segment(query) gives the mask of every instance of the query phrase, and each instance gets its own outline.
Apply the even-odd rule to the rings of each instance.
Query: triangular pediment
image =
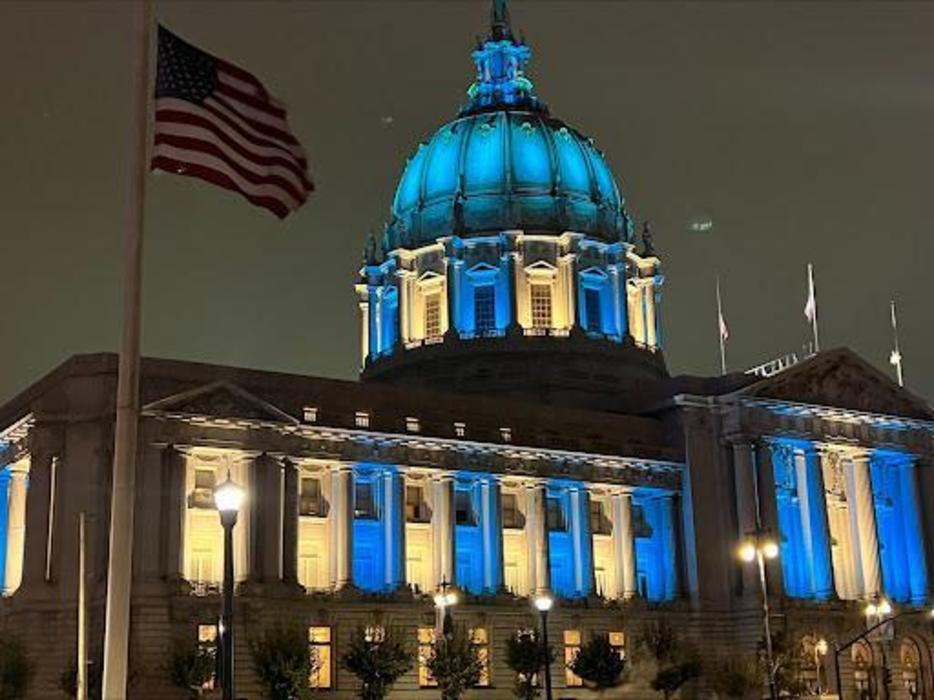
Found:
[[[294,424],[300,423],[296,418],[240,387],[224,379],[200,387],[166,397],[142,407],[145,412],[176,413],[234,419],[264,420]]]
[[[753,384],[742,391],[743,395],[804,404],[826,406],[862,412],[934,421],[934,411],[927,402],[900,386],[888,376],[849,349],[842,348],[820,353],[795,366]]]

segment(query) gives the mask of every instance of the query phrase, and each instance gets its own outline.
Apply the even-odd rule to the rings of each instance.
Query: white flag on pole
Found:
[[[804,309],[804,314],[809,322],[814,323],[816,316],[817,307],[816,306],[816,298],[813,277],[813,272],[812,265],[808,263],[808,297]]]
[[[729,331],[727,325],[723,316],[722,309],[718,313],[719,332],[721,341],[725,341],[729,339]]]

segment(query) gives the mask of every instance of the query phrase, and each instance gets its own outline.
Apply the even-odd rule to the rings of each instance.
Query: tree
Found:
[[[537,636],[532,631],[519,631],[507,639],[506,650],[506,663],[517,674],[516,685],[514,689],[515,696],[521,700],[534,700],[539,697],[539,691],[535,683],[535,677],[545,665],[546,659],[549,663],[554,660],[555,653],[550,646],[546,652]]]
[[[176,639],[172,650],[168,668],[169,676],[175,686],[189,691],[190,697],[199,698],[204,695],[204,688],[214,677],[216,666],[216,656],[212,649],[196,643]]]
[[[398,634],[383,630],[378,635],[371,630],[360,628],[354,634],[347,650],[341,658],[341,665],[354,674],[362,682],[359,697],[363,700],[382,700],[388,692],[390,686],[400,677],[410,670],[413,664],[410,650],[401,642]]]
[[[451,633],[439,637],[433,642],[431,651],[426,661],[426,666],[432,678],[436,681],[441,692],[442,700],[458,700],[465,691],[478,683],[484,670],[484,665],[475,646],[463,628],[456,628]]]
[[[626,662],[621,656],[618,650],[611,645],[607,634],[596,634],[580,649],[568,667],[590,687],[594,688],[601,694],[607,689],[620,685],[623,681],[623,674],[626,669]]]
[[[741,657],[729,657],[715,666],[709,678],[711,688],[721,697],[728,698],[744,698],[755,692],[761,693],[765,683],[764,667],[755,658]]]
[[[25,696],[32,674],[32,667],[21,644],[13,639],[8,638],[0,640],[0,700],[17,700]]]
[[[296,625],[277,624],[265,629],[260,637],[250,640],[249,646],[256,673],[265,692],[265,696],[271,700],[303,700],[310,696],[309,679],[318,666],[319,662],[309,645],[306,628]]]
[[[695,679],[700,675],[701,669],[699,661],[692,660],[661,668],[657,673],[650,686],[655,690],[662,693],[664,698],[668,700],[683,684]]]
[[[682,686],[700,676],[702,671],[701,663],[694,648],[683,640],[671,624],[662,619],[643,626],[636,643],[638,653],[654,662],[656,670],[655,676],[650,683],[651,687],[668,699]]]

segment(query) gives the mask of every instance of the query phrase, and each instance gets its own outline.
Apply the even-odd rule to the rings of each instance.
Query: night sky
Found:
[[[889,3],[511,2],[512,18],[534,51],[529,73],[553,113],[592,137],[606,154],[636,220],[651,219],[667,279],[662,314],[670,371],[707,374],[719,371],[714,280],[720,274],[729,329],[728,364],[737,371],[800,348],[810,334],[803,315],[807,262],[815,263],[822,346],[849,346],[886,371],[891,342],[888,302],[897,299],[907,385],[922,396],[934,397],[934,227],[931,214],[934,178],[934,4]],[[358,313],[352,288],[367,230],[381,230],[401,168],[418,143],[454,115],[474,72],[469,56],[475,35],[487,32],[487,1],[379,2],[160,2],[159,19],[186,40],[255,72],[289,107],[291,125],[309,153],[318,189],[304,209],[283,223],[233,195],[195,180],[164,175],[148,177],[143,352],[149,355],[346,378],[357,376]],[[3,243],[0,279],[0,402],[5,400],[74,353],[117,350],[120,313],[120,249],[131,94],[129,16],[126,4],[69,2],[0,3],[0,60],[5,78],[0,123],[0,239]],[[710,219],[713,230],[694,233],[690,224]]]

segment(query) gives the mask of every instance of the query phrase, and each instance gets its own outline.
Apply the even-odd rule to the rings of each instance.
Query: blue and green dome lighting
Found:
[[[472,54],[478,72],[468,91],[468,101],[457,118],[441,127],[427,142],[421,144],[405,168],[395,194],[383,244],[385,250],[431,244],[444,235],[468,236],[515,229],[538,233],[573,231],[607,242],[632,241],[632,226],[615,180],[605,160],[589,138],[549,114],[524,71],[532,50],[513,35],[504,3],[496,2],[493,8],[490,35]]]

